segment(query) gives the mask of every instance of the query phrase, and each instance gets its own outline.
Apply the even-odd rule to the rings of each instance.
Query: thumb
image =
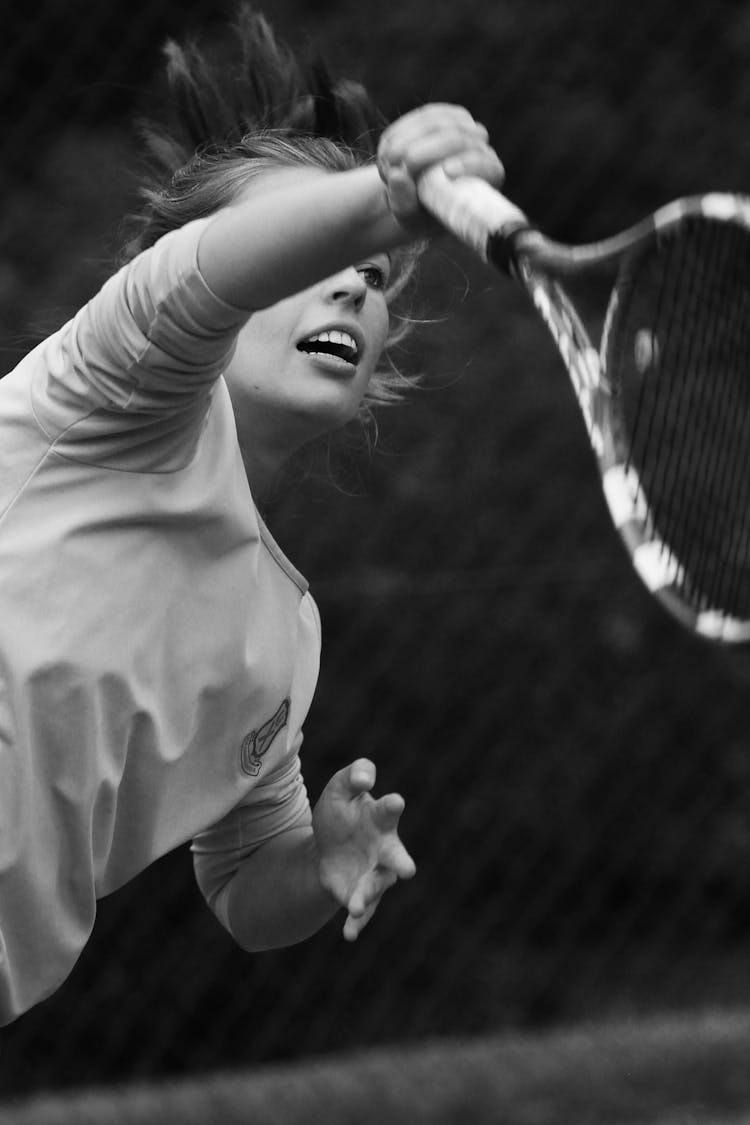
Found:
[[[405,166],[401,165],[390,167],[386,182],[394,213],[397,215],[401,213],[411,214],[419,209],[419,205],[415,183]]]

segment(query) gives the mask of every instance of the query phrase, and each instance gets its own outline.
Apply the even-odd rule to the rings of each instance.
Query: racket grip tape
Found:
[[[514,204],[485,181],[473,176],[449,178],[440,165],[435,165],[421,176],[417,185],[417,193],[422,206],[456,237],[486,261],[497,259],[497,246],[504,238],[520,229],[528,229],[529,223],[524,213]]]

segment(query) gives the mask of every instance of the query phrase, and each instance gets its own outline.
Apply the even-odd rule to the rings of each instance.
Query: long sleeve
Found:
[[[250,314],[230,306],[210,292],[197,266],[197,245],[207,220],[199,220],[167,235],[116,273],[74,318],[36,350],[30,398],[37,421],[60,454],[105,467],[142,471],[168,471],[182,465],[192,454],[209,405],[212,391],[233,353],[237,333]]]

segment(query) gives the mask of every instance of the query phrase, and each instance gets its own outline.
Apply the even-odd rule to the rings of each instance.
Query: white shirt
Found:
[[[227,306],[208,290],[195,263],[202,220],[171,234],[122,269],[74,319],[33,351],[0,384],[0,1023],[8,1021],[53,991],[70,972],[93,926],[97,898],[119,887],[158,857],[195,836],[196,868],[203,891],[226,924],[221,893],[243,854],[278,832],[310,819],[297,757],[319,667],[319,618],[305,581],[282,555],[255,510],[240,455],[231,403],[221,375],[247,313]]]

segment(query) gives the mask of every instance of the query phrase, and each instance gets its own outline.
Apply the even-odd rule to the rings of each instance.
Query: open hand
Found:
[[[384,892],[398,880],[412,878],[417,868],[398,835],[398,824],[406,803],[400,795],[391,793],[375,800],[370,793],[375,784],[376,770],[372,761],[362,758],[335,774],[323,791],[313,811],[313,826],[319,859],[319,873],[322,884],[348,913],[343,932],[346,940],[355,940],[374,913]]]

